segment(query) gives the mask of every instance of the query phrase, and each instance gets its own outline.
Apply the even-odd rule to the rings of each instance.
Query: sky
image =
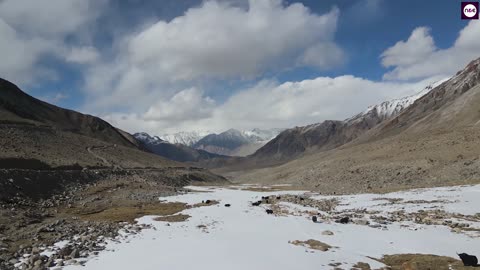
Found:
[[[460,20],[460,0],[425,1],[349,0],[300,1],[282,0],[182,0],[0,0],[0,77],[11,81],[33,96],[59,106],[98,116],[131,133],[143,131],[156,135],[185,131],[208,131],[220,132],[228,129],[285,128],[310,124],[329,119],[342,120],[365,110],[368,106],[419,92],[428,84],[453,75],[470,61],[480,57],[480,24],[478,20]]]

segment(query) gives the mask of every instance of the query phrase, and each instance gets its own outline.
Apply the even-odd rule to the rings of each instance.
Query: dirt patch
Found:
[[[284,185],[286,186],[250,186],[240,187],[236,186],[232,187],[227,187],[227,188],[236,190],[240,190],[256,192],[268,192],[287,191],[294,191],[305,190],[305,188],[296,187],[288,185]]]
[[[371,268],[369,264],[368,263],[360,262],[354,265],[353,266],[353,270],[371,270]]]
[[[472,267],[465,267],[460,260],[449,257],[433,255],[421,254],[399,254],[395,255],[386,255],[379,261],[390,267],[389,269],[396,270],[455,270],[472,269]]]
[[[195,208],[207,206],[211,206],[219,204],[219,201],[213,200],[209,200],[208,204],[206,201],[198,203],[192,205],[188,205],[187,208]]]
[[[183,222],[187,220],[187,219],[191,217],[190,215],[181,214],[177,214],[175,215],[163,216],[154,218],[155,221],[170,222]]]
[[[308,239],[310,240],[302,241],[299,240],[289,241],[289,243],[294,245],[308,247],[306,248],[312,249],[319,250],[324,252],[329,250],[332,246],[314,239]]]
[[[374,198],[371,200],[376,201],[387,201],[392,204],[400,202],[404,201],[403,200],[402,198],[391,198],[377,197],[379,198]]]
[[[95,221],[105,221],[120,222],[124,221],[129,222],[133,222],[137,218],[148,215],[160,215],[162,216],[175,214],[186,209],[186,204],[182,203],[150,203],[148,204],[124,205],[125,206],[110,207],[100,211],[96,212],[91,212],[87,209],[83,209],[73,210],[75,214],[79,216],[81,219]]]

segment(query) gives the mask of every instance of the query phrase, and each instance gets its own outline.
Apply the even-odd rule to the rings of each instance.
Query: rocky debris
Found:
[[[252,205],[253,206],[261,206],[259,205],[263,202],[261,201],[255,201],[257,202],[253,202]]]
[[[291,241],[289,241],[289,243],[294,245],[308,247],[306,248],[312,249],[319,250],[324,252],[329,250],[329,249],[333,247],[329,245],[320,241],[312,239],[308,239],[310,240],[302,241],[297,240]]]
[[[480,228],[473,225],[480,222],[480,213],[469,215],[447,212],[435,205],[431,208],[421,209],[415,212],[408,212],[403,209],[386,212],[382,212],[364,209],[349,209],[340,211],[335,208],[340,203],[338,199],[334,198],[330,199],[314,199],[310,198],[306,195],[287,195],[278,196],[263,196],[262,200],[252,203],[253,207],[262,204],[268,204],[275,215],[301,215],[305,214],[309,216],[313,222],[334,222],[342,224],[350,223],[362,226],[368,226],[372,228],[387,230],[389,224],[395,223],[399,223],[404,227],[411,227],[415,229],[410,223],[426,225],[448,226],[453,232],[460,233],[464,233],[472,237],[480,237]],[[387,198],[385,205],[398,204],[444,204],[450,202],[446,200],[435,200],[431,201],[423,200],[405,200],[397,198]],[[287,202],[306,207],[314,208],[316,210],[310,210],[299,211],[292,212],[289,208],[282,207],[281,202]],[[374,201],[383,200],[385,198],[375,198]]]
[[[338,223],[342,224],[346,224],[350,222],[350,218],[347,216],[345,217],[341,217],[341,218],[336,220],[335,222]]]
[[[284,195],[282,196],[278,196],[276,197],[272,196],[264,200],[268,200],[274,203],[283,202],[287,202],[297,204],[306,207],[310,207],[318,209],[320,211],[333,211],[340,201],[334,198],[330,199],[326,199],[320,200],[310,198],[305,196],[291,195]]]
[[[327,230],[326,230],[322,232],[322,235],[325,235],[330,236],[335,234],[331,231]]]
[[[149,225],[139,224],[132,224],[122,223],[115,226],[110,226],[107,224],[100,224],[86,223],[84,227],[85,231],[79,234],[73,234],[65,239],[58,239],[58,241],[68,241],[68,244],[61,248],[41,244],[37,246],[27,247],[21,247],[14,255],[8,262],[3,269],[12,269],[15,265],[20,269],[33,270],[42,269],[46,267],[59,267],[72,264],[82,264],[85,260],[80,260],[96,254],[104,249],[108,239],[114,240],[118,239],[118,233],[120,229],[127,235],[131,235],[139,233],[142,229],[149,228]],[[44,251],[48,251],[53,254],[49,256],[44,255],[40,255]],[[109,237],[104,236],[109,234]],[[65,229],[67,226],[63,226]]]
[[[359,262],[354,265],[353,266],[353,270],[371,270],[371,268],[369,264],[367,263],[361,262]]]
[[[0,169],[0,180],[3,172],[11,175],[13,181],[0,181],[0,269],[5,270],[13,269],[15,264],[21,264],[20,269],[41,269],[45,267],[56,267],[71,263],[81,263],[84,258],[95,254],[104,249],[103,245],[106,239],[115,239],[118,235],[119,230],[125,231],[127,235],[138,233],[143,227],[139,225],[123,223],[101,218],[95,218],[95,214],[100,214],[107,209],[116,207],[116,202],[131,203],[125,207],[135,208],[153,202],[158,203],[158,198],[183,192],[183,188],[169,185],[176,176],[170,179],[162,179],[158,177],[158,173],[152,173],[151,177],[144,177],[149,171],[117,171],[113,173],[107,170],[85,170],[81,173],[87,175],[98,175],[97,180],[70,183],[60,191],[56,189],[52,195],[33,197],[27,196],[28,192],[24,192],[21,182],[40,181],[27,171],[23,174],[18,170],[12,173]],[[55,256],[32,261],[31,256],[46,251],[55,251]],[[51,245],[61,241],[69,241],[69,247],[64,250],[56,250]],[[63,176],[62,171],[42,172],[48,176],[52,174]],[[68,174],[64,174],[66,183],[70,181]],[[180,179],[175,185],[184,183]]]

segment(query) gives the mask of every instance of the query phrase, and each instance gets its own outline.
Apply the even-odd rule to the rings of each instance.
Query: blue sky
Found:
[[[248,129],[256,127],[287,127],[318,122],[328,119],[344,119],[377,102],[418,92],[428,83],[450,76],[469,61],[480,56],[480,45],[476,38],[480,32],[478,22],[460,21],[460,1],[396,1],[374,0],[310,1],[250,0],[203,1],[79,0],[0,0],[0,56],[6,60],[0,63],[0,77],[10,80],[32,95],[61,106],[100,116],[128,131],[146,131],[159,134],[188,130],[210,130],[219,131],[230,128]]]

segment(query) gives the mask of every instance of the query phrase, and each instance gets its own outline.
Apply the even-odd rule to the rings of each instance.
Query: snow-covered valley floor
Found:
[[[104,251],[86,261],[85,265],[69,265],[62,268],[67,270],[82,269],[89,270],[122,269],[167,270],[206,269],[210,270],[301,269],[349,269],[358,262],[368,263],[373,269],[380,268],[383,264],[371,258],[381,258],[386,254],[420,253],[456,257],[456,252],[465,252],[480,255],[480,185],[415,190],[386,194],[369,194],[338,196],[323,196],[313,193],[298,191],[256,192],[240,188],[192,187],[195,192],[160,199],[170,202],[198,203],[204,200],[220,201],[215,205],[187,209],[181,213],[192,216],[183,222],[167,222],[155,221],[153,215],[138,219],[139,223],[152,224],[151,228],[143,230],[138,234],[125,236],[121,241],[110,241]],[[317,240],[332,247],[325,252],[290,243],[296,240],[305,241],[310,239]],[[262,196],[269,196],[268,205],[265,200],[260,206],[252,206],[252,202],[260,200]],[[316,201],[323,205],[334,202],[330,210],[317,208]],[[348,224],[335,223],[338,218],[349,216]],[[312,220],[312,214],[320,217],[315,224]],[[267,214],[265,209],[274,209],[274,214]]]

